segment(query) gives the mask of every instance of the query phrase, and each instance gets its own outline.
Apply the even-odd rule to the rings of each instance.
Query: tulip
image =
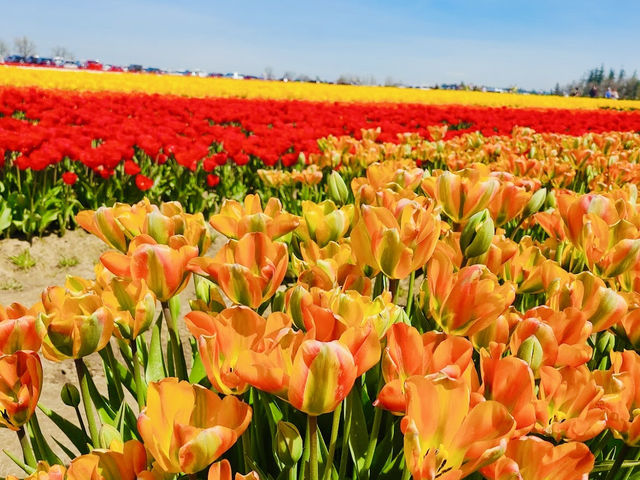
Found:
[[[577,442],[569,442],[557,446],[540,438],[531,436],[527,436],[510,440],[504,456],[494,464],[480,470],[483,475],[492,480],[510,480],[514,479],[529,480],[573,480],[582,479],[586,480],[594,465],[594,456],[585,444]]]
[[[332,170],[327,180],[327,186],[328,190],[329,198],[337,204],[342,205],[346,204],[349,198],[349,191],[347,186],[340,174],[336,171]]]
[[[197,340],[201,359],[208,377],[213,387],[220,393],[238,395],[244,393],[250,386],[239,378],[236,371],[238,359],[241,352],[247,350],[265,350],[264,342],[270,340],[277,340],[278,336],[292,324],[290,318],[280,313],[273,313],[266,320],[252,310],[243,306],[236,306],[224,310],[217,314],[213,315],[202,312],[191,312],[185,316],[186,325]]]
[[[275,395],[289,402],[295,408],[312,416],[316,416],[333,411],[349,393],[357,376],[357,368],[351,351],[339,341],[323,342],[311,339],[309,334],[298,331],[290,331],[269,349],[262,352],[248,351],[242,352],[237,364],[237,374],[243,380],[259,389]]]
[[[477,375],[472,360],[473,347],[467,339],[432,331],[420,335],[416,328],[403,323],[395,323],[389,330],[387,334],[387,345],[384,351],[382,362],[382,371],[385,382],[374,405],[382,407],[395,413],[406,413],[405,380],[414,375],[423,376],[442,372],[451,378],[462,378],[468,385],[470,389],[476,389],[478,385]]]
[[[199,385],[192,385],[185,381],[179,381],[175,378],[167,378],[159,382],[151,383],[148,390],[147,405],[138,417],[138,430],[146,448],[161,468],[167,473],[195,473],[204,469],[231,447],[246,429],[251,419],[252,412],[250,407],[232,396],[221,397]]]
[[[111,250],[103,254],[100,259],[102,264],[115,275],[136,282],[143,280],[159,301],[166,302],[185,288],[190,278],[190,272],[186,267],[192,259],[198,256],[198,248],[187,244],[186,239],[180,236],[171,237],[169,245],[158,244],[154,239],[147,235],[142,234],[136,237],[129,246],[128,256]]]
[[[46,328],[46,335],[43,342],[43,351],[46,358],[55,361],[61,361],[69,358],[78,359],[103,349],[108,343],[112,333],[114,324],[113,315],[110,309],[105,307],[99,295],[90,292],[74,294],[63,287],[55,286],[46,289],[41,296],[45,312],[40,315]]]
[[[153,480],[154,476],[147,469],[147,457],[144,445],[136,440],[131,440],[123,444],[113,445],[114,449],[94,449],[91,453],[77,457],[71,463],[67,472],[67,480],[83,480],[87,479],[96,480]]]
[[[536,413],[536,425],[535,430],[539,433],[551,436],[557,441],[563,439],[578,441],[586,441],[598,435],[606,426],[606,412],[600,407],[599,402],[604,393],[603,387],[598,386],[592,372],[584,365],[577,367],[564,367],[556,369],[549,366],[542,366],[539,371],[540,377],[539,399],[535,401]]]
[[[81,227],[99,238],[109,246],[122,252],[126,252],[128,244],[122,225],[118,222],[117,218],[126,211],[131,209],[131,206],[124,204],[118,203],[113,207],[100,207],[96,211],[86,210],[79,212],[76,217],[76,220]]]
[[[495,232],[494,224],[488,210],[486,209],[471,216],[462,231],[460,238],[460,248],[465,258],[477,257],[484,254],[489,248],[492,242]]]
[[[515,422],[504,406],[497,402],[490,400],[479,403],[471,408],[469,387],[462,381],[449,379],[445,376],[432,375],[427,377],[415,376],[407,379],[407,415],[402,419],[401,428],[404,435],[404,453],[407,466],[415,480],[432,480],[437,478],[456,479],[462,478],[493,462],[502,456],[506,448],[507,441],[514,432]]]
[[[501,183],[498,189],[488,205],[488,209],[497,226],[502,226],[514,219],[524,212],[528,206],[532,198],[533,193],[528,191],[523,187],[515,184],[509,180]],[[522,216],[526,219],[526,214]],[[543,195],[542,200],[545,200]]]
[[[247,233],[238,241],[232,240],[224,246],[213,259],[205,257],[194,259],[188,267],[197,274],[210,277],[234,303],[245,305],[256,309],[264,302],[273,296],[283,280],[288,266],[288,252],[285,244],[272,241],[265,233]]]
[[[20,350],[26,350],[39,351],[45,331],[45,328],[39,315],[42,306],[38,304],[29,309],[16,302],[7,307],[0,306],[0,352],[4,354],[12,354]]]
[[[229,461],[226,459],[224,459],[219,462],[212,464],[208,472],[207,480],[231,480],[231,467]],[[260,480],[260,479],[257,473],[252,471],[245,475],[242,475],[238,473],[235,474],[234,480]]]
[[[493,274],[483,265],[474,265],[465,267],[454,274],[452,261],[442,253],[433,257],[428,266],[428,272],[427,281],[423,283],[423,309],[429,312],[438,325],[447,333],[456,335],[469,336],[487,327],[506,311],[515,298],[515,287],[510,283],[499,284],[497,277]]]
[[[21,480],[65,480],[66,478],[66,468],[61,465],[55,465],[51,466],[47,463],[43,461],[39,461],[35,471],[34,472]],[[15,475],[8,475],[5,480],[20,480]]]
[[[275,449],[278,459],[287,467],[291,467],[297,464],[303,453],[303,443],[302,438],[297,428],[294,424],[288,422],[280,421],[277,425],[277,430],[275,440]]]
[[[421,200],[413,201],[401,198],[394,204],[381,207],[362,205],[359,219],[351,235],[352,248],[359,262],[385,274],[388,278],[399,279],[407,277],[410,273],[423,267],[433,253],[440,233],[440,220],[433,207],[423,196]]]
[[[226,237],[237,240],[241,238],[247,233],[256,232],[265,233],[270,239],[275,240],[294,230],[300,223],[299,218],[282,210],[282,205],[279,199],[271,196],[263,211],[260,198],[257,194],[246,195],[243,204],[233,200],[225,199],[219,213],[212,216],[210,220],[211,226]]]
[[[120,338],[132,340],[149,328],[155,319],[156,309],[156,297],[148,288],[144,280],[132,281],[120,278],[113,278],[108,289],[102,292],[101,296],[103,301],[114,313],[115,333]]]
[[[34,413],[41,393],[43,377],[41,362],[37,353],[19,351],[13,354],[0,356],[0,407],[2,411],[0,418],[0,426],[16,431],[20,430],[29,420]]]
[[[354,215],[354,206],[349,204],[339,208],[330,200],[326,200],[317,204],[306,200],[302,202],[302,213],[303,221],[296,231],[302,240],[310,239],[315,241],[321,248],[331,241],[337,241],[344,237],[351,228]]]
[[[437,199],[438,204],[442,206],[443,212],[456,224],[465,223],[471,216],[485,208],[497,192],[501,182],[496,178],[490,177],[486,166],[476,164],[456,174],[447,170],[434,177],[426,177],[422,184],[423,190],[431,197]]]

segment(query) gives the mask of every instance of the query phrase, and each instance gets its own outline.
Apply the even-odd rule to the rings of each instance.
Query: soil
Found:
[[[26,306],[30,306],[39,301],[43,290],[48,286],[64,284],[67,275],[71,275],[91,279],[95,278],[94,265],[99,262],[99,256],[109,248],[97,238],[81,230],[69,231],[62,237],[54,235],[34,239],[31,243],[14,239],[0,240],[0,304],[6,306],[14,302],[19,302]],[[72,360],[56,363],[42,358],[44,381],[39,403],[77,424],[77,418],[74,409],[63,404],[60,397],[60,390],[65,383],[71,382],[78,386],[76,371]],[[101,358],[97,353],[84,358],[94,380],[101,391],[106,391]],[[2,448],[21,458],[21,451],[16,433],[8,429],[0,428],[0,444]],[[54,437],[69,445],[68,441],[64,442],[65,437],[51,421],[41,412],[37,411],[40,425],[46,438]],[[22,477],[24,473],[5,455],[0,452],[0,478],[12,474]],[[28,250],[35,263],[31,268],[22,268],[12,259]],[[195,297],[191,281],[188,288],[181,294],[183,309],[188,309],[187,299]],[[225,241],[223,236],[217,236],[208,254],[212,255]],[[51,448],[64,460],[68,460],[54,442],[50,441]],[[181,337],[186,339],[189,334],[181,321]],[[185,340],[186,357],[190,358],[189,343]],[[128,399],[135,413],[137,405],[132,398]]]

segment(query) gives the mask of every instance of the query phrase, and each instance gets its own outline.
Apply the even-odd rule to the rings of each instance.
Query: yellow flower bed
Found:
[[[606,107],[621,109],[640,108],[640,101],[616,100],[516,94],[441,90],[427,90],[391,87],[333,85],[308,83],[267,81],[242,81],[224,78],[210,78],[124,73],[114,73],[0,66],[0,85],[25,86],[71,90],[131,92],[140,92],[177,95],[193,97],[222,97],[288,99],[315,101],[412,103],[437,104],[452,104],[538,108],[594,109]]]

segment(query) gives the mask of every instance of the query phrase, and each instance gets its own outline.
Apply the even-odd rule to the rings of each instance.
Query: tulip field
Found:
[[[68,276],[65,283],[46,287],[37,303],[0,306],[0,426],[15,432],[21,449],[4,451],[24,474],[5,479],[62,480],[258,480],[462,480],[640,480],[640,118],[639,103],[582,99],[374,88],[368,97],[357,87],[63,72],[0,67],[0,187],[0,233],[9,238],[30,238],[79,227],[106,245],[91,277]],[[55,385],[43,373],[43,362],[72,362],[77,382]],[[42,391],[56,389],[75,415],[66,417],[40,401]],[[92,377],[88,358],[98,358],[104,371],[104,386]],[[42,420],[55,425],[54,436],[43,431]]]

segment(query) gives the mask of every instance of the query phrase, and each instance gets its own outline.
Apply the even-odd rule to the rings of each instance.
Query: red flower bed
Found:
[[[553,110],[398,104],[345,104],[290,101],[228,99],[204,99],[151,95],[111,93],[80,93],[38,89],[2,88],[0,92],[0,159],[5,151],[22,152],[16,162],[19,167],[41,170],[66,158],[82,162],[106,178],[120,162],[132,159],[136,147],[160,163],[164,163],[170,154],[180,164],[193,170],[201,159],[207,172],[231,159],[240,165],[246,164],[253,155],[269,166],[280,161],[286,166],[295,163],[300,152],[317,152],[316,139],[329,135],[352,135],[359,138],[361,129],[381,127],[382,132],[377,141],[396,141],[398,133],[415,132],[429,139],[428,126],[448,124],[447,138],[469,131],[479,131],[485,135],[509,134],[515,126],[528,126],[539,132],[554,132],[579,135],[589,131],[640,131],[640,112],[601,110]],[[137,176],[137,165],[127,161],[124,172]],[[215,144],[222,145],[222,152],[212,149]]]

